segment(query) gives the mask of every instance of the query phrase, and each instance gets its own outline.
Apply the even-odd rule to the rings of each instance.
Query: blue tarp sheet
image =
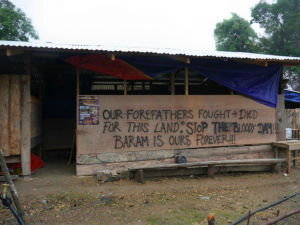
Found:
[[[171,59],[166,57],[144,57],[118,56],[116,60],[111,60],[102,55],[90,54],[86,55],[79,55],[70,57],[64,60],[77,67],[88,69],[120,78],[130,80],[136,80],[159,79],[162,74],[182,69],[187,67],[216,82],[236,91],[265,105],[272,107],[276,107],[278,94],[278,89],[281,70],[281,65],[270,65],[267,67],[256,65],[243,63],[227,60],[218,60],[191,58],[189,64]]]
[[[285,100],[285,101],[289,101],[297,103],[300,103],[300,93],[292,91],[286,90],[284,90]]]

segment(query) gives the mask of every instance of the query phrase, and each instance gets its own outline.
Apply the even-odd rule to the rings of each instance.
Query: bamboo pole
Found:
[[[1,145],[0,146],[0,165],[6,181],[9,185],[9,188],[14,202],[16,206],[18,212],[21,217],[25,223],[26,225],[26,220],[23,207],[22,206],[19,200],[17,191],[16,191],[15,187],[8,170],[5,160]]]
[[[188,67],[186,67],[185,70],[185,95],[189,95],[189,87],[188,72]]]

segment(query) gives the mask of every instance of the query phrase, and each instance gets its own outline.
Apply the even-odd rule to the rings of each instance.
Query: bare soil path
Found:
[[[75,165],[67,166],[68,159],[47,159],[45,167],[38,171],[27,181],[20,179],[15,182],[16,187],[22,202],[26,209],[31,224],[137,224],[194,225],[207,224],[206,216],[210,213],[216,213],[216,224],[229,224],[248,214],[249,210],[254,211],[286,197],[300,191],[300,168],[295,168],[287,177],[282,174],[262,173],[247,173],[217,174],[214,180],[205,176],[185,177],[167,177],[146,179],[145,185],[137,184],[132,180],[123,180],[102,184],[93,177],[75,177]],[[256,214],[252,216],[250,224],[261,224],[270,219],[275,218],[278,210],[280,210],[280,215],[286,212],[300,207],[300,195],[279,205]],[[10,211],[0,205],[0,224],[18,224]],[[300,224],[300,215],[297,214],[277,224]],[[204,200],[203,197],[210,197]]]

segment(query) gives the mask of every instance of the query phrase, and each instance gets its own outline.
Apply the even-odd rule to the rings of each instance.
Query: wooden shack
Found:
[[[274,158],[272,142],[284,140],[286,123],[284,102],[282,65],[295,66],[300,64],[300,58],[242,53],[219,52],[209,53],[162,49],[147,50],[131,48],[105,48],[101,46],[79,46],[0,41],[0,112],[2,120],[0,122],[0,138],[2,147],[8,159],[21,158],[24,175],[30,175],[30,151],[37,146],[43,146],[46,153],[56,149],[60,151],[71,148],[75,129],[76,133],[76,153],[77,175],[95,175],[99,170],[108,169],[120,172],[131,167],[174,163],[176,156],[185,156],[188,162],[199,162],[211,160],[248,159]],[[265,166],[251,166],[242,167],[244,171],[266,170]],[[241,76],[254,78],[247,88],[242,79],[234,79]],[[272,92],[272,101],[268,101],[264,96]],[[235,167],[228,167],[225,171],[240,171]]]

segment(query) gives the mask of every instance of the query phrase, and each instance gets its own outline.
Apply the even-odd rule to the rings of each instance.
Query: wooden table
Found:
[[[294,162],[294,166],[296,166],[297,160],[300,159],[300,157],[298,157],[298,150],[300,150],[300,141],[298,140],[290,140],[288,141],[284,141],[274,142],[273,144],[275,152],[275,157],[278,158],[278,148],[282,148],[286,150],[286,156],[288,165],[287,172],[288,173],[290,173],[291,169],[291,160],[295,161]],[[294,151],[294,158],[291,158],[291,151]]]

